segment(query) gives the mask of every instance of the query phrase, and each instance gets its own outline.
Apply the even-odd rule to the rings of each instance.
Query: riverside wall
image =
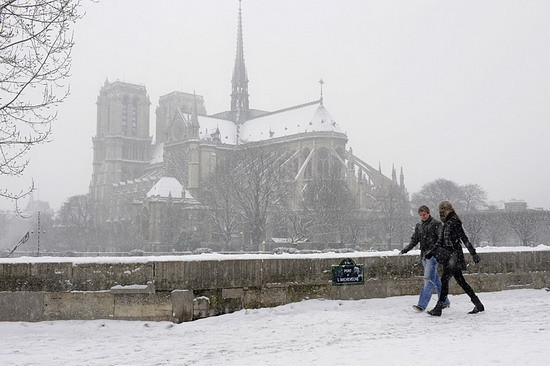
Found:
[[[80,319],[112,319],[166,321],[181,322],[227,313],[246,308],[270,307],[315,298],[347,300],[418,294],[423,282],[421,265],[416,255],[362,256],[355,253],[330,258],[310,256],[293,258],[289,255],[280,258],[276,255],[259,258],[240,259],[229,256],[225,259],[192,259],[148,260],[132,263],[117,263],[117,257],[108,263],[60,261],[50,263],[34,261],[28,263],[0,262],[0,321],[34,321]],[[497,291],[521,288],[550,288],[550,250],[534,251],[480,253],[481,263],[469,266],[464,275],[476,292]],[[331,282],[331,267],[349,256],[364,266],[365,284],[337,286]],[[462,293],[455,281],[451,280],[451,293]]]

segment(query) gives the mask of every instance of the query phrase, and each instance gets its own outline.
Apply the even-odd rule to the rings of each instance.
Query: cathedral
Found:
[[[395,190],[399,192],[401,202],[408,202],[402,168],[399,179],[394,167],[390,178],[383,175],[380,168],[376,169],[359,158],[347,146],[348,139],[337,120],[333,118],[325,106],[322,91],[322,79],[319,99],[271,111],[254,109],[249,104],[248,78],[245,64],[242,25],[242,12],[239,4],[238,17],[236,55],[231,82],[230,110],[212,114],[207,113],[203,96],[175,91],[160,97],[156,109],[155,142],[149,134],[150,122],[150,102],[145,86],[118,81],[112,82],[106,81],[100,90],[97,102],[97,131],[93,141],[93,170],[89,195],[95,207],[95,219],[97,224],[113,228],[132,227],[146,243],[163,243],[162,223],[170,218],[167,209],[177,207],[180,226],[191,232],[196,232],[201,241],[212,241],[212,235],[205,212],[209,209],[198,197],[203,184],[216,169],[219,162],[241,149],[268,146],[287,153],[292,167],[293,200],[301,200],[300,194],[311,179],[327,175],[336,169],[353,194],[360,210],[375,211],[376,192]]]

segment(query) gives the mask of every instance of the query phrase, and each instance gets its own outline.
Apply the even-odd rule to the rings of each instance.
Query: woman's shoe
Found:
[[[442,310],[444,307],[444,303],[438,301],[436,305],[432,310],[428,311],[428,314],[432,316],[441,316],[442,314]]]
[[[467,313],[470,314],[475,314],[481,312],[482,312],[485,310],[483,305],[477,296],[476,295],[473,299],[472,297],[472,302],[473,302],[475,306],[473,310]]]

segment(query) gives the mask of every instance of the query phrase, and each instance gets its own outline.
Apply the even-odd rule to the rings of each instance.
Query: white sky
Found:
[[[410,193],[418,191],[423,184],[438,178],[450,179],[460,184],[477,183],[487,190],[491,200],[525,199],[530,206],[550,208],[550,151],[548,122],[550,86],[550,2],[544,0],[412,1],[244,0],[243,5],[245,59],[248,71],[251,108],[272,110],[317,99],[319,95],[318,79],[324,78],[325,106],[349,137],[349,145],[360,158],[377,167],[380,160],[385,174],[390,174],[392,163],[404,167],[407,188]],[[175,90],[195,91],[205,97],[207,112],[213,113],[229,109],[230,80],[235,54],[238,1],[234,0],[167,0],[154,2],[141,0],[105,0],[86,5],[87,15],[76,25],[70,97],[60,109],[59,118],[53,127],[52,143],[34,148],[26,175],[16,181],[3,178],[3,185],[16,188],[28,183],[33,176],[41,198],[56,208],[70,195],[87,193],[92,171],[92,137],[95,133],[97,94],[106,77],[146,85],[151,101],[151,130],[154,125],[156,105],[160,96]],[[9,201],[0,201],[0,208],[11,208]]]
[[[548,363],[550,334],[550,292],[543,290],[523,289],[510,291],[478,293],[487,311],[474,315],[465,314],[474,307],[466,295],[450,296],[452,306],[439,318],[413,311],[411,307],[417,300],[417,295],[352,301],[309,300],[272,308],[242,310],[231,314],[184,323],[101,320],[86,321],[0,322],[0,357],[5,365],[74,366],[121,365],[309,365],[332,366],[336,364],[353,365],[432,365],[440,363],[446,365],[543,365]],[[419,277],[419,289],[422,281]]]

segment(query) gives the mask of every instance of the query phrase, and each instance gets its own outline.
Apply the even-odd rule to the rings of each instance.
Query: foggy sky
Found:
[[[274,110],[319,99],[319,78],[324,80],[324,104],[349,138],[348,146],[361,158],[376,168],[381,161],[383,173],[390,176],[392,163],[404,169],[408,193],[417,192],[423,184],[438,178],[450,179],[460,184],[477,183],[487,190],[491,200],[525,199],[531,207],[550,207],[549,128],[550,102],[550,1],[415,1],[243,0],[244,51],[249,80],[250,108]],[[60,107],[58,120],[53,124],[52,143],[35,147],[30,154],[31,162],[24,176],[13,180],[2,177],[2,184],[16,190],[34,179],[41,198],[57,209],[71,195],[87,193],[92,171],[92,138],[95,134],[97,95],[106,78],[110,81],[121,80],[145,85],[151,100],[151,131],[154,132],[155,110],[159,96],[178,90],[204,95],[207,112],[211,114],[229,109],[231,74],[235,56],[238,0],[169,0],[152,2],[143,0],[104,0],[86,5],[87,15],[75,26],[70,98]],[[11,209],[10,201],[0,201],[0,209]]]

